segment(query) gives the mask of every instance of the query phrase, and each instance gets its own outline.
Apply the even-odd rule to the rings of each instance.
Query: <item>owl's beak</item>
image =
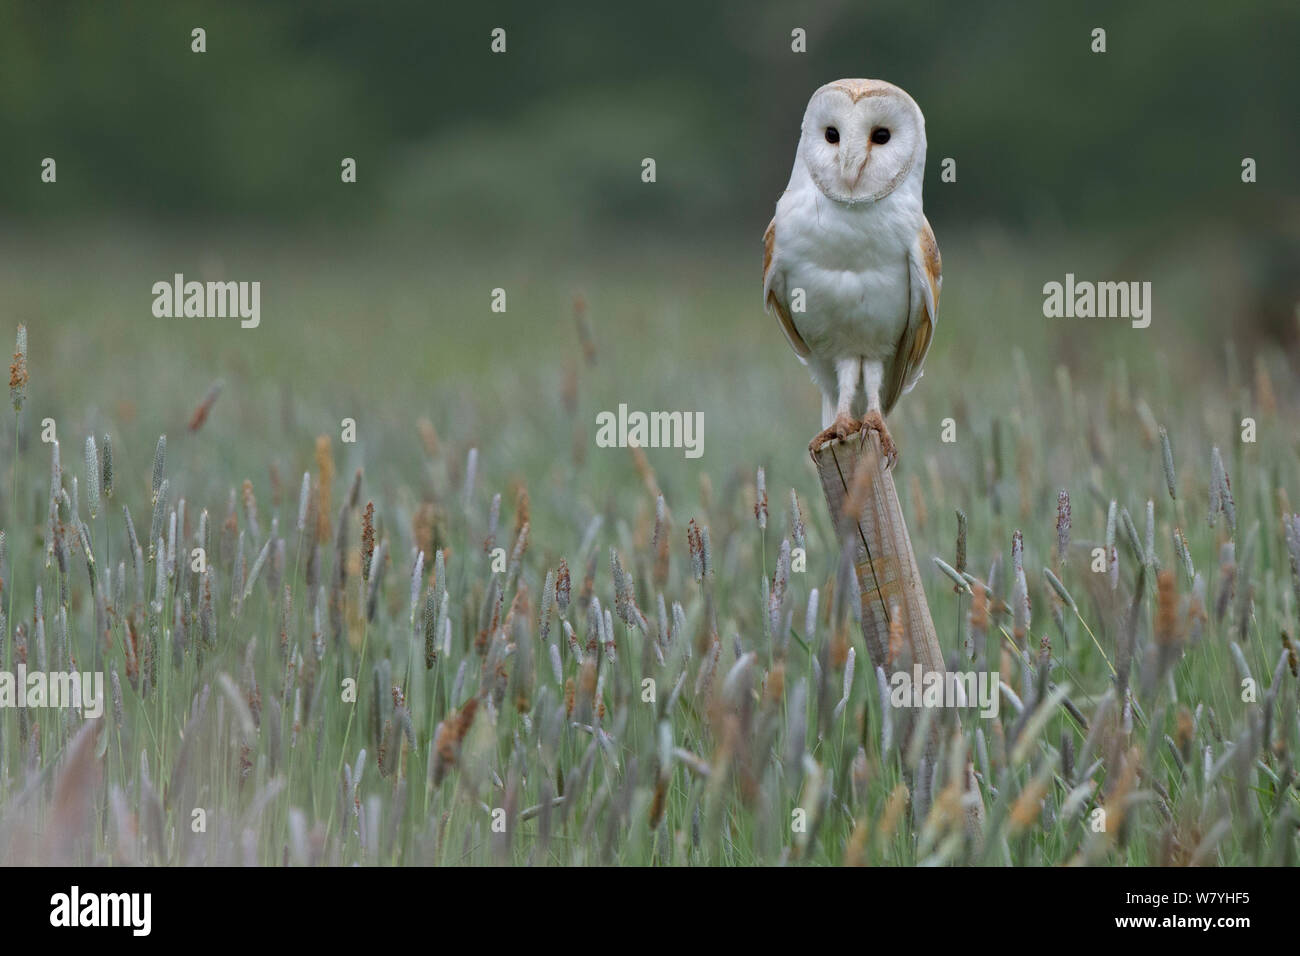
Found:
[[[870,152],[866,149],[858,150],[841,150],[841,175],[850,188],[855,188],[867,164]]]

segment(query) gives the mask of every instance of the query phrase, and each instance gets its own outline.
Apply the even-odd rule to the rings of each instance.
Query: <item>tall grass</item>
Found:
[[[1293,405],[1260,374],[1245,399],[1259,421],[1259,442],[1240,443],[1236,408],[1190,409],[1179,384],[1134,382],[1117,366],[1091,388],[1076,388],[1064,370],[1035,371],[1021,355],[1011,389],[949,450],[919,437],[951,393],[930,381],[900,411],[904,507],[913,523],[932,610],[950,668],[997,671],[1002,692],[997,718],[891,707],[887,672],[872,668],[814,477],[794,442],[790,465],[713,456],[698,474],[661,455],[592,448],[584,439],[597,370],[575,362],[545,379],[558,397],[530,439],[484,432],[455,407],[391,411],[384,441],[357,448],[297,426],[284,444],[254,427],[212,432],[237,397],[214,411],[211,389],[183,442],[159,438],[151,460],[121,441],[63,434],[86,445],[84,474],[63,469],[56,444],[13,442],[1,561],[6,664],[105,672],[106,715],[93,722],[68,709],[0,709],[0,861],[9,862],[344,864],[1023,864],[1292,863],[1297,847],[1297,610],[1300,606],[1300,522],[1290,504],[1300,472]],[[596,354],[584,304],[576,350]],[[132,514],[148,514],[148,541],[138,540]],[[807,572],[792,571],[792,548],[807,550]],[[791,505],[769,511],[769,485]],[[240,473],[234,459],[264,463],[257,473]],[[302,472],[298,495],[279,480]],[[597,481],[588,459],[608,455]]]

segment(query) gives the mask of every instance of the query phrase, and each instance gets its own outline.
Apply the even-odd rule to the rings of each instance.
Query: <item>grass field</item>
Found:
[[[890,420],[903,454],[895,477],[949,666],[999,670],[1006,688],[997,719],[939,714],[938,753],[923,746],[931,727],[883,704],[850,603],[835,592],[838,552],[805,445],[819,424],[818,396],[759,302],[760,220],[724,248],[668,251],[651,241],[561,249],[444,250],[417,236],[193,236],[124,229],[4,245],[0,277],[6,337],[26,325],[28,380],[20,413],[2,418],[4,669],[105,671],[108,702],[99,722],[67,710],[0,708],[0,861],[93,863],[803,864],[1287,864],[1297,855],[1297,631],[1300,477],[1296,356],[1247,331],[1229,311],[1237,281],[1211,248],[1142,263],[1156,290],[1153,324],[1042,318],[1042,283],[1126,262],[1113,242],[1018,241],[995,233],[953,234],[935,220],[946,268],[939,326],[923,380]],[[151,283],[195,270],[262,281],[262,325],[150,316]],[[596,448],[595,415],[619,407],[703,411],[705,456]],[[957,511],[967,516],[964,568],[975,581],[960,592],[931,558],[958,566]],[[975,770],[984,822],[970,826],[959,786],[968,759]],[[790,574],[779,554],[802,534],[808,570]],[[1069,547],[1058,554],[1060,492],[1070,496]],[[45,419],[54,419],[61,468],[52,485]],[[223,386],[199,429],[189,424],[216,381]],[[763,528],[755,512],[759,468],[768,494]],[[506,313],[489,310],[492,289],[506,289]],[[112,495],[101,472],[111,435]],[[1160,428],[1167,430],[1173,472],[1164,468]],[[356,420],[356,443],[342,441],[342,420]],[[1022,584],[1011,547],[1023,532]],[[709,548],[687,547],[692,521]]]

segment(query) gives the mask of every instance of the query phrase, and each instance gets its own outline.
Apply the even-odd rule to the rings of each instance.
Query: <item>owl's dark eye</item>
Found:
[[[870,137],[873,144],[882,145],[889,141],[891,135],[889,129],[881,127],[873,130]]]
[[[840,137],[837,128],[833,126],[828,126],[825,131],[825,138],[828,143],[835,144],[839,142]]]

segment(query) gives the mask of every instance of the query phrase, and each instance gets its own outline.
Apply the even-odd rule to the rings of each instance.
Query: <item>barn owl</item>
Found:
[[[881,80],[843,79],[823,86],[812,95],[804,115],[792,175],[764,237],[764,297],[766,309],[776,313],[787,339],[823,394],[822,430],[809,445],[811,454],[831,439],[844,439],[863,428],[877,431],[891,467],[898,453],[882,418],[919,379],[935,325],[941,282],[940,255],[921,203],[926,141],[922,111],[904,90]]]

